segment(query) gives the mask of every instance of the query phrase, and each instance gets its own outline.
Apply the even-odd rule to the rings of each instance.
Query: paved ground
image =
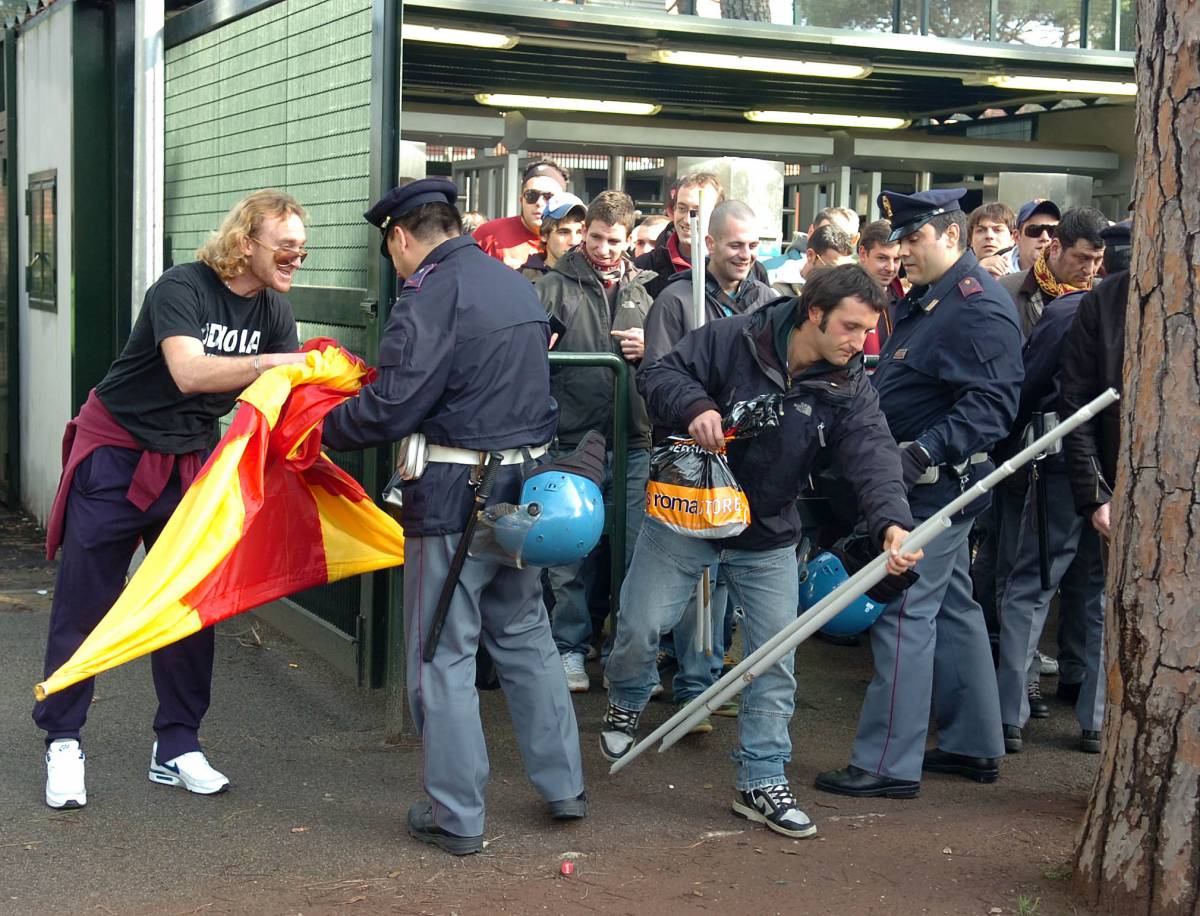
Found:
[[[222,797],[201,798],[147,781],[154,697],[144,659],[101,677],[87,732],[89,807],[79,812],[53,812],[42,804],[41,740],[28,715],[47,622],[52,570],[37,557],[37,530],[16,515],[0,513],[0,811],[0,913],[33,914],[70,911],[108,913],[670,913],[697,910],[755,913],[934,914],[1077,913],[1063,878],[1097,760],[1074,751],[1076,728],[1065,706],[1027,731],[1027,752],[1004,762],[1000,783],[983,787],[949,777],[929,777],[914,801],[852,801],[814,792],[814,773],[845,763],[870,663],[867,649],[802,646],[792,782],[820,831],[817,839],[790,842],[729,814],[733,721],[719,721],[715,733],[637,762],[618,778],[610,778],[595,743],[603,699],[598,690],[577,699],[593,815],[580,825],[553,825],[524,777],[501,694],[484,694],[483,709],[493,758],[486,854],[459,860],[415,843],[403,833],[403,813],[419,793],[419,754],[415,743],[396,747],[382,744],[383,697],[354,689],[317,660],[246,616],[220,627],[214,702],[202,736],[207,752],[235,783]],[[647,717],[650,727],[669,715],[670,706],[655,703]],[[558,877],[564,857],[576,866],[572,877]]]

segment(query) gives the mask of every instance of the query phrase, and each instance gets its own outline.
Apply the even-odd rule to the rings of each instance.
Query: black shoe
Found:
[[[852,764],[841,770],[829,771],[818,774],[815,781],[815,787],[820,790],[832,793],[854,797],[884,797],[902,799],[917,797],[920,787],[920,782],[895,779],[885,776],[875,775]]]
[[[1021,729],[1015,726],[1003,725],[1004,742],[1006,753],[1016,753],[1021,752],[1023,744]]]
[[[1081,735],[1080,748],[1083,752],[1097,754],[1101,752],[1101,731],[1082,730]]]
[[[588,815],[588,804],[586,790],[575,797],[556,801],[552,801],[548,803],[550,815],[554,820],[569,820],[582,819]]]
[[[1081,691],[1082,683],[1065,683],[1060,680],[1057,686],[1055,693],[1056,699],[1064,702],[1069,705],[1074,706],[1077,702]]]
[[[481,852],[483,845],[483,836],[458,836],[442,829],[434,823],[431,804],[417,802],[408,811],[408,833],[414,838],[422,842],[434,845],[453,855],[462,856]]]
[[[641,712],[633,712],[616,706],[610,702],[602,723],[600,738],[600,748],[603,756],[611,762],[615,762],[622,758],[635,743],[637,726]]]
[[[798,807],[787,783],[783,782],[754,790],[737,792],[732,803],[732,809],[735,814],[756,823],[762,823],[773,831],[785,836],[796,838],[810,837],[816,833],[816,827],[802,810]]]
[[[1030,712],[1030,718],[1044,719],[1050,717],[1050,709],[1041,692],[1040,682],[1035,682],[1029,684],[1027,689]]]
[[[960,755],[934,748],[926,750],[923,763],[923,770],[934,772],[960,775],[980,783],[992,783],[998,779],[999,758],[985,758]]]

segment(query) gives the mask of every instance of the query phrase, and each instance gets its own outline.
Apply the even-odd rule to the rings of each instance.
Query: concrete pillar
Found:
[[[797,231],[806,232],[814,220],[817,213],[821,208],[820,203],[821,185],[814,183],[810,183],[799,186],[798,193],[801,204],[797,221]]]
[[[832,190],[830,206],[849,209],[853,208],[851,193],[851,169],[847,166],[839,166],[832,170],[835,182]]]
[[[505,216],[519,215],[520,211],[518,196],[521,184],[519,159],[523,152],[508,152],[505,158],[505,165],[500,169],[499,184],[503,198],[499,203],[497,211]]]
[[[609,163],[607,181],[607,189],[614,190],[624,190],[625,178],[625,164],[623,156],[614,154],[609,156]]]
[[[674,174],[679,176],[698,171],[711,172],[719,178],[725,188],[726,198],[744,202],[755,212],[759,222],[760,239],[769,248],[778,248],[782,239],[782,217],[784,190],[783,166],[782,162],[735,157],[702,158],[694,157],[677,157]]]
[[[868,222],[878,220],[881,215],[878,209],[877,201],[882,189],[882,175],[879,171],[866,172],[867,184],[867,205],[865,210]]]
[[[427,143],[401,140],[399,148],[399,176],[406,178],[418,179],[427,177]]]
[[[916,173],[915,178],[915,190],[918,192],[931,190],[931,173],[926,171]]]

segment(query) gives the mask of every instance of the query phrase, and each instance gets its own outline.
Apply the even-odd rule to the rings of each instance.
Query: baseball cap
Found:
[[[569,213],[579,209],[581,219],[586,217],[586,208],[581,199],[572,193],[566,192],[561,192],[551,197],[546,203],[541,218],[551,218],[557,220],[563,219]]]
[[[1057,220],[1061,220],[1061,212],[1053,201],[1046,199],[1034,199],[1022,205],[1018,213],[1016,222],[1018,229],[1035,214],[1040,213],[1051,215]]]

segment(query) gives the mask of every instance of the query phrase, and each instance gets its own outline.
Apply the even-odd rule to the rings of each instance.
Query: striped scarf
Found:
[[[1033,267],[1034,276],[1043,294],[1043,301],[1047,303],[1062,295],[1084,289],[1081,287],[1075,287],[1057,280],[1049,267],[1046,255],[1047,249],[1043,249]]]
[[[581,245],[579,249],[585,260],[594,271],[605,288],[609,289],[620,280],[624,270],[625,264],[620,254],[612,263],[604,263],[593,259],[587,251],[585,245]]]

